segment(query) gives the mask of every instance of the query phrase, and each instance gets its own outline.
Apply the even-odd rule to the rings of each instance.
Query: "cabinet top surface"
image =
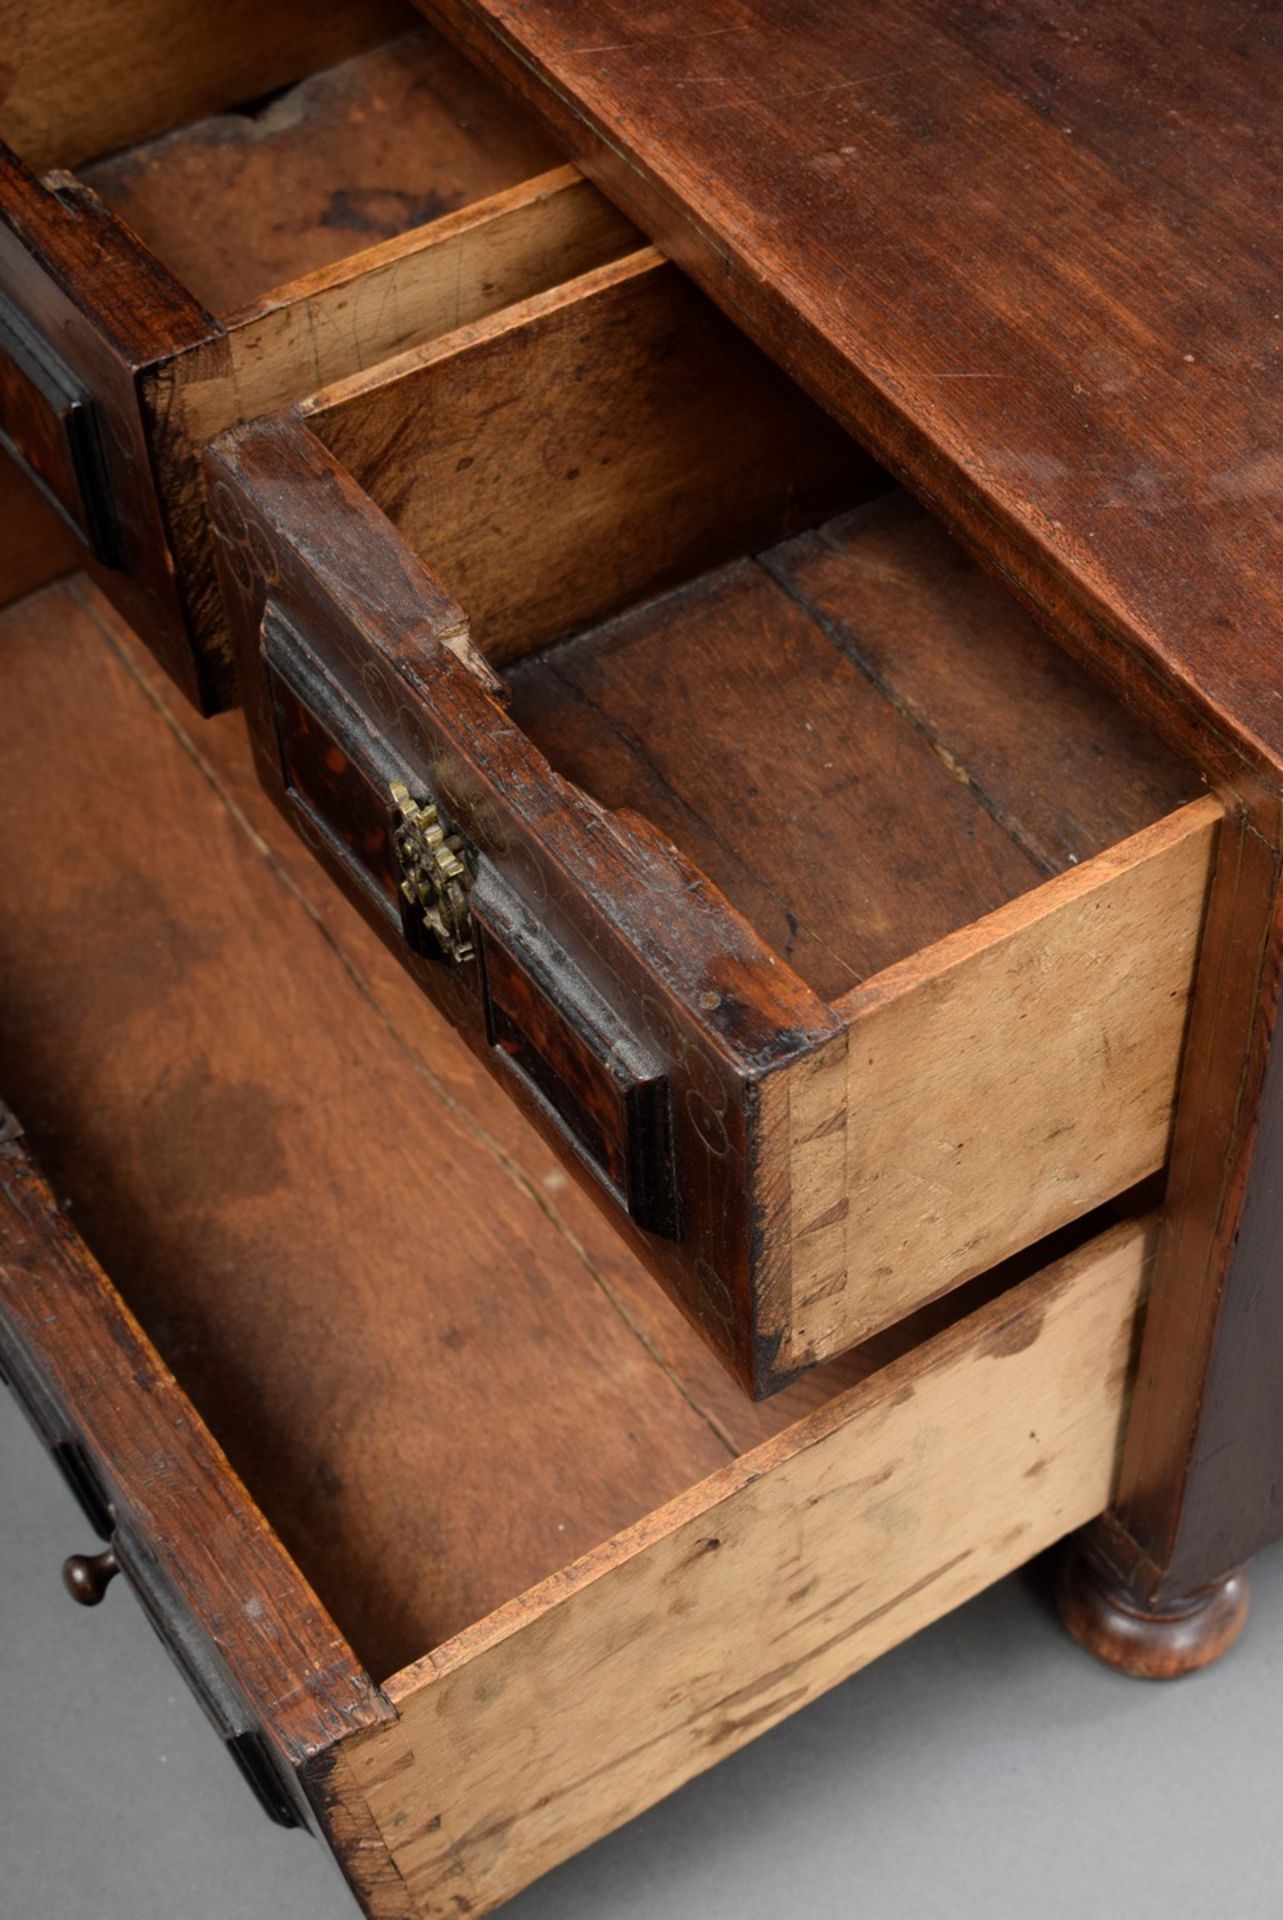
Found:
[[[420,0],[450,34],[533,98],[586,167],[764,346],[1067,628],[1134,697],[1200,746],[1221,738],[1272,770],[1283,764],[1283,252],[1279,245],[1283,7],[1273,0],[1179,0],[1159,9],[1049,0],[671,0],[638,9],[622,0]]]

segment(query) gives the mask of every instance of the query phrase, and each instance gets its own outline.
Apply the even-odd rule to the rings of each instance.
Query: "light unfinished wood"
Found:
[[[791,1143],[787,1272],[775,1277],[763,1314],[765,1332],[778,1335],[783,1370],[837,1352],[1145,1178],[1166,1160],[1187,1015],[1221,805],[1207,795],[866,982],[836,1003],[849,1025],[831,1046],[770,1088],[775,1139]]]
[[[165,370],[166,392],[154,404],[168,404],[175,429],[187,442],[203,444],[228,425],[294,404],[300,395],[337,382],[571,277],[636,243],[635,229],[571,167],[559,167],[287,284],[225,320],[227,332],[190,352]]]
[[[720,560],[771,541],[874,489],[876,471],[865,455],[718,314],[658,252],[647,247],[366,373],[313,394],[301,408],[312,429],[364,487],[468,614],[474,640],[498,665]]]
[[[2,0],[0,18],[5,78],[0,110],[0,135],[33,169],[74,166],[88,157],[139,142],[182,122],[268,92],[342,58],[410,24],[411,15],[397,0],[275,0],[266,8],[255,0],[223,0],[194,14],[170,0],[65,0],[57,6],[33,6],[26,0]]]
[[[1107,1503],[1114,1481],[1138,1309],[1154,1242],[1152,1221],[1124,1225],[1037,1275],[459,1637],[388,1683],[398,1721],[345,1744],[345,1756],[423,1920],[483,1913],[1097,1513]]]
[[[216,434],[242,420],[286,408],[316,388],[348,377],[418,344],[481,318],[632,247],[634,229],[571,168],[556,168],[276,289],[228,320],[225,329],[148,371],[141,381],[142,402],[154,442],[163,448],[169,543],[194,629],[212,638],[223,633],[223,610],[215,576],[199,453]]]

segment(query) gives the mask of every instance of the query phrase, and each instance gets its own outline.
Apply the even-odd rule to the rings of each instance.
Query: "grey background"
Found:
[[[1036,1572],[1001,1583],[510,1903],[510,1920],[848,1920],[960,1920],[1068,1915],[1077,1920],[1279,1920],[1283,1913],[1280,1728],[1283,1717],[1283,1552],[1274,1549],[1255,1563],[1255,1611],[1241,1645],[1218,1668],[1170,1686],[1145,1685],[1112,1675],[1073,1648],[1058,1628]],[[327,1856],[307,1836],[272,1829],[260,1813],[121,1582],[98,1611],[80,1610],[63,1596],[57,1570],[64,1553],[91,1545],[79,1513],[6,1394],[0,1397],[0,1918],[10,1920],[352,1920],[357,1911]]]

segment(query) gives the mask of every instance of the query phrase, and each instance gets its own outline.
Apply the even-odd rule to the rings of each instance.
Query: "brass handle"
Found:
[[[72,1554],[63,1564],[62,1575],[67,1591],[80,1605],[93,1606],[100,1604],[110,1583],[121,1570],[113,1546],[109,1545],[96,1554]]]

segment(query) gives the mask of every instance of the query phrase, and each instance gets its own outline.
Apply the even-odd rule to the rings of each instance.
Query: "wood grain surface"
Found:
[[[1277,764],[1283,752],[1280,649],[1279,385],[1277,300],[1269,264],[1275,239],[1282,56],[1269,7],[1237,17],[1231,33],[1215,0],[1185,0],[1162,15],[1040,0],[1018,9],[924,0],[852,7],[843,0],[718,0],[637,10],[615,0],[422,0],[422,10],[534,102],[572,156],[732,315],[1044,612],[1070,642],[1176,737],[1196,735],[1204,764]]]
[[[157,458],[175,567],[182,585],[185,619],[196,644],[226,666],[226,625],[213,559],[208,508],[199,462],[202,450],[219,432],[240,421],[288,407],[308,392],[344,379],[634,248],[637,236],[627,221],[571,168],[557,168],[360,251],[265,294],[186,352],[156,365],[141,380],[140,402]],[[229,672],[218,683],[224,705],[233,697]]]
[[[513,715],[558,768],[609,806],[640,810],[686,851],[818,992],[829,999],[1172,811],[1196,792],[1199,783],[1051,642],[910,499],[896,489],[862,508],[509,667]]]
[[[784,1331],[781,1367],[842,1348],[943,1288],[971,1276],[1159,1170],[1166,1164],[1193,981],[1222,809],[1209,795],[856,989],[837,1004],[847,1022],[845,1098],[834,1084],[830,1112],[806,1102],[792,1122],[799,1167],[794,1200],[796,1257],[788,1303],[773,1303]],[[812,1142],[819,1138],[828,1175],[807,1191]]]
[[[368,246],[273,290],[228,318],[226,331],[176,362],[157,383],[150,404],[166,434],[202,445],[232,423],[288,407],[304,395],[359,373],[637,247],[637,231],[571,167],[555,167],[400,235]]]
[[[79,564],[80,546],[53,507],[45,501],[7,453],[0,452],[0,606],[34,591]]]
[[[389,1682],[398,1720],[343,1749],[424,1920],[487,1912],[532,1879],[657,1800],[1095,1513],[1112,1490],[1131,1370],[1135,1317],[1152,1248],[1152,1227],[1132,1222],[1048,1270],[710,1479],[624,1535]]]
[[[544,133],[428,28],[421,28],[302,80],[266,104],[193,121],[157,140],[81,168],[80,175],[206,308],[224,317],[275,288],[554,167],[559,155]]]
[[[66,167],[136,143],[182,123],[268,93],[407,27],[413,17],[400,0],[278,0],[268,9],[251,0],[229,0],[202,13],[199,33],[193,32],[190,18],[170,0],[69,0],[56,8],[8,0],[0,8],[0,40],[6,52],[0,91],[0,133],[33,168]]]
[[[652,250],[642,249],[307,398],[300,413],[466,610],[473,640],[495,666],[756,545],[768,543],[868,494],[882,484],[876,466]]]
[[[948,534],[938,520],[899,489],[773,553],[767,563],[781,585],[880,688],[1045,875],[1060,872],[1138,831],[1198,793],[1198,777],[1113,699],[1095,676],[1081,668]]]

